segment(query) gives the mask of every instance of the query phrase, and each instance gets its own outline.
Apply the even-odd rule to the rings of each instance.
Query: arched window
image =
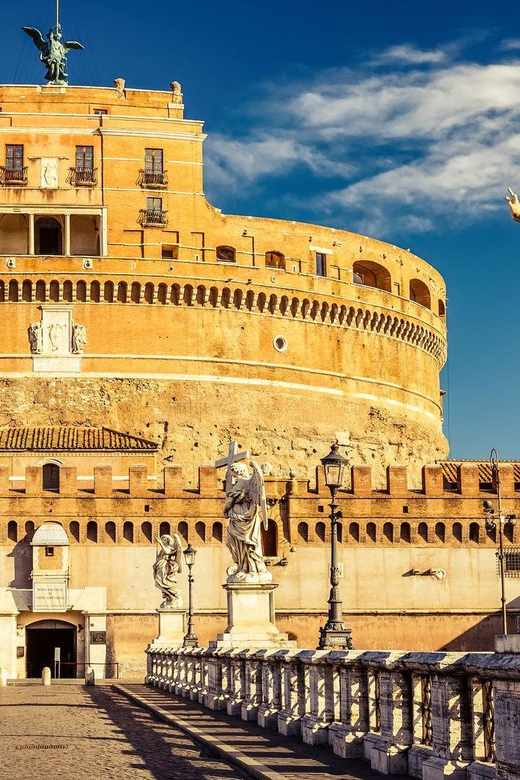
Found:
[[[385,539],[389,542],[393,542],[394,537],[394,533],[393,524],[389,522],[385,522],[383,526],[383,535]]]
[[[24,280],[22,284],[22,300],[28,302],[32,301],[32,282],[29,280]]]
[[[127,284],[124,282],[119,282],[117,290],[117,301],[121,303],[127,303]]]
[[[86,302],[86,281],[78,281],[76,287],[76,298],[78,302]]]
[[[160,536],[166,535],[170,535],[171,533],[171,527],[169,522],[163,522],[160,523],[159,532]]]
[[[134,539],[134,527],[132,522],[126,521],[123,526],[123,537],[127,542],[133,543]]]
[[[90,287],[90,300],[93,302],[100,302],[100,285],[99,281],[92,281]]]
[[[338,543],[343,543],[343,526],[341,522],[337,522],[336,526],[336,530],[337,538]]]
[[[401,524],[400,531],[400,540],[404,543],[410,543],[411,539],[411,530],[410,525],[407,521]]]
[[[307,543],[308,542],[309,534],[308,524],[305,522],[300,522],[298,525],[298,534],[301,540]]]
[[[97,522],[93,521],[89,521],[87,525],[87,540],[94,542],[98,542],[98,527]]]
[[[354,283],[384,290],[391,292],[391,276],[388,270],[383,266],[377,263],[370,261],[356,261],[353,266],[353,279]]]
[[[496,526],[493,527],[491,527],[487,528],[487,535],[490,540],[496,544],[497,532]]]
[[[418,535],[419,539],[425,542],[429,541],[428,540],[428,527],[426,523],[425,522],[421,522],[418,526]]]
[[[73,296],[73,288],[72,281],[66,280],[63,284],[63,300],[67,302],[72,302]]]
[[[459,542],[462,542],[462,524],[459,522],[455,522],[453,525],[452,530],[452,534],[454,539]]]
[[[282,253],[275,251],[267,251],[265,257],[265,263],[266,267],[270,267],[282,269],[285,269],[285,257]]]
[[[183,521],[181,521],[178,525],[178,532],[184,542],[188,543],[188,526],[187,522]]]
[[[261,532],[262,540],[262,549],[265,556],[277,556],[278,529],[275,521],[269,518],[267,530],[262,526]]]
[[[236,262],[236,249],[230,246],[222,245],[216,248],[216,258],[218,262],[232,263]]]
[[[50,281],[49,293],[49,297],[50,301],[55,302],[59,302],[59,282],[55,280]]]
[[[325,523],[319,521],[316,525],[316,536],[320,541],[324,542],[325,540]]]
[[[204,523],[200,521],[195,524],[195,531],[198,536],[203,543],[205,542],[205,538],[206,528],[205,523]]]
[[[133,282],[131,286],[131,302],[134,303],[138,304],[140,300],[140,296],[141,286],[138,282]]]
[[[43,489],[51,491],[59,492],[60,484],[60,466],[54,463],[47,463],[43,465]]]
[[[470,524],[469,534],[469,538],[471,542],[478,544],[480,535],[480,528],[478,523],[474,522]]]
[[[512,543],[513,541],[514,528],[512,524],[507,522],[504,526],[504,535],[507,540]]]
[[[163,283],[161,283],[158,287],[158,299],[159,303],[165,305],[167,301],[167,285]]]
[[[103,295],[104,301],[112,303],[114,299],[114,285],[112,281],[105,281],[103,289]]]
[[[430,309],[431,307],[431,298],[429,290],[426,284],[422,281],[418,279],[412,279],[409,286],[410,292],[410,299],[415,302]]]
[[[377,541],[376,540],[376,524],[372,522],[369,522],[366,527],[366,535],[369,540],[373,542]]]
[[[116,541],[116,526],[115,522],[111,521],[108,521],[105,525],[105,531],[106,535],[111,541],[115,543]]]
[[[212,528],[212,539],[217,542],[223,542],[223,526],[221,522],[214,522]]]
[[[153,303],[154,291],[154,287],[153,283],[149,282],[145,284],[145,289],[144,298],[146,303],[151,304]]]
[[[443,319],[445,318],[445,304],[443,300],[439,298],[438,303],[438,312],[439,316]]]
[[[14,302],[18,302],[18,282],[15,280],[10,280],[9,284],[8,293],[8,297],[9,301]]]
[[[39,279],[36,283],[36,301],[41,302],[45,302],[46,298],[46,290],[45,281]]]
[[[72,537],[76,542],[80,542],[80,526],[78,521],[71,521],[69,525],[69,530]]]
[[[12,520],[8,522],[7,532],[8,538],[11,541],[18,542],[18,526],[16,521]]]
[[[357,542],[359,542],[359,524],[356,522],[351,522],[349,526],[349,537],[350,541]]]
[[[435,535],[438,541],[444,543],[445,541],[445,524],[441,522],[438,522],[435,527]]]
[[[152,542],[152,526],[150,522],[148,521],[144,521],[141,526],[141,530],[143,538],[147,540],[148,542]]]

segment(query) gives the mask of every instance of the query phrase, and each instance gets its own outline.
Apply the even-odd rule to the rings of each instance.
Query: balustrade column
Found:
[[[208,708],[212,710],[217,710],[226,709],[226,700],[223,691],[224,680],[223,679],[223,660],[218,651],[213,651],[213,653],[208,659],[208,693],[205,699],[205,703]]]
[[[245,697],[244,662],[243,650],[234,651],[230,660],[229,683],[229,695],[226,704],[227,714],[236,716],[241,714],[242,704]]]
[[[364,738],[369,731],[369,709],[367,673],[364,668],[351,665],[360,654],[350,651],[343,660],[335,660],[339,653],[335,653],[334,663],[338,665],[339,677],[339,719],[331,724],[329,728],[329,743],[332,747],[335,754],[347,758],[362,758],[364,753]]]
[[[310,712],[302,717],[302,738],[305,743],[313,745],[328,745],[328,728],[334,717],[334,682],[338,672],[327,664],[327,651],[306,651],[302,656],[302,660],[305,665],[305,687],[306,699],[309,703]]]
[[[284,651],[284,655],[281,661],[281,709],[278,715],[278,732],[285,735],[301,735],[301,720],[305,710],[305,683],[304,676],[305,668],[298,658],[298,654],[293,651]]]
[[[277,727],[278,716],[281,706],[281,680],[280,655],[280,651],[263,651],[265,654],[262,663],[262,702],[258,710],[258,725],[265,728]]]
[[[262,700],[262,675],[261,662],[254,651],[248,651],[244,654],[245,660],[245,697],[241,709],[241,719],[247,721],[256,721],[258,716],[258,710]]]
[[[412,728],[412,719],[413,705],[410,673],[383,669],[380,672],[380,691],[381,725],[380,737],[372,742],[372,747],[370,759],[372,768],[384,774],[407,774],[408,768],[407,753],[413,741]]]
[[[433,756],[423,763],[423,780],[439,780],[448,776],[453,780],[465,780],[467,767],[474,757],[470,681],[467,676],[461,676],[434,674],[432,680],[432,720]]]

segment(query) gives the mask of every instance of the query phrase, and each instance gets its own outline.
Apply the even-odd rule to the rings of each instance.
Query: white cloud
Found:
[[[437,64],[445,62],[448,57],[447,52],[441,49],[433,50],[421,50],[410,44],[402,44],[391,47],[372,58],[371,65],[377,65],[398,64],[403,65],[408,64],[412,65],[431,64]]]
[[[422,52],[406,45],[388,50],[379,56],[396,65],[379,74],[365,67],[319,73],[311,83],[296,83],[277,90],[273,88],[261,106],[263,123],[241,138],[218,136],[209,147],[212,181],[228,190],[244,179],[261,185],[265,177],[276,178],[281,198],[291,193],[283,188],[283,178],[303,167],[315,174],[317,190],[305,201],[314,218],[324,217],[378,231],[400,228],[417,231],[432,229],[442,220],[477,220],[496,209],[505,208],[503,200],[508,185],[520,187],[520,103],[520,63],[510,62],[484,65],[474,62],[451,62],[439,52]],[[404,70],[398,66],[405,61],[412,66]],[[426,54],[430,68],[414,67],[427,62]]]
[[[505,39],[500,43],[500,49],[504,51],[513,51],[520,50],[520,38],[511,38]]]

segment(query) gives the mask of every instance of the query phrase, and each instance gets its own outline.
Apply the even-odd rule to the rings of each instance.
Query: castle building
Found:
[[[441,275],[422,259],[392,245],[342,230],[280,220],[224,215],[205,200],[203,185],[203,123],[185,119],[180,85],[174,81],[169,92],[126,89],[120,79],[114,88],[18,85],[0,86],[0,318],[3,333],[0,361],[0,662],[12,676],[37,675],[57,645],[64,672],[82,675],[84,663],[97,664],[105,673],[141,673],[144,646],[156,633],[158,594],[151,575],[157,534],[174,531],[198,548],[195,593],[199,637],[209,639],[222,627],[226,608],[221,584],[230,559],[224,540],[222,476],[213,465],[236,439],[265,467],[271,520],[263,542],[277,583],[278,624],[302,645],[313,644],[326,607],[328,559],[327,493],[314,469],[333,438],[338,440],[353,465],[350,481],[341,495],[345,609],[358,646],[462,647],[470,635],[480,647],[490,641],[498,598],[494,539],[483,530],[481,499],[491,489],[483,465],[447,463],[439,375],[446,358],[445,287]],[[520,480],[512,463],[504,482],[504,497],[515,504]]]

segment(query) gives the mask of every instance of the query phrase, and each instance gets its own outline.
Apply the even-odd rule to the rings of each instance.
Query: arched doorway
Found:
[[[50,667],[52,676],[56,677],[55,658],[55,649],[59,647],[59,656],[60,662],[59,677],[68,678],[76,677],[76,638],[77,630],[75,625],[59,620],[41,620],[26,626],[26,674],[27,678],[40,678],[44,667]]]
[[[35,227],[35,253],[38,255],[59,255],[63,254],[62,245],[63,247],[62,227],[59,221],[53,217],[41,217],[36,220]]]

